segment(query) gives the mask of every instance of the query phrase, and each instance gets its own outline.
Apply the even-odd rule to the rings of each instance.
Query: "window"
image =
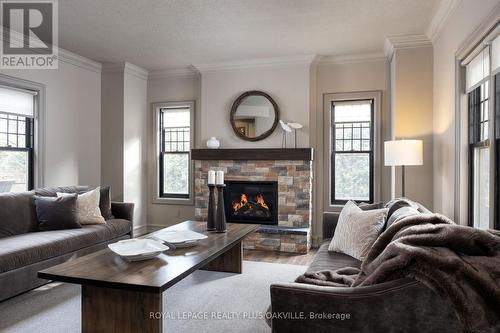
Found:
[[[0,192],[19,192],[32,189],[34,185],[34,111],[36,93],[15,88],[0,86]]]
[[[468,94],[469,116],[469,137],[470,183],[470,196],[471,200],[470,207],[471,210],[470,215],[473,225],[479,228],[485,229],[489,228],[489,198],[490,152],[489,127],[489,82],[488,79]]]
[[[158,177],[157,181],[158,185],[157,197],[160,199],[170,199],[179,203],[179,201],[187,201],[191,202],[192,196],[192,166],[190,153],[193,143],[193,126],[194,102],[188,102],[186,103],[162,103],[156,105],[156,112],[158,131],[158,138],[157,142],[158,148]]]
[[[330,205],[342,204],[349,200],[354,200],[360,202],[374,202],[374,186],[373,182],[374,166],[374,99],[360,99],[354,100],[331,101],[331,108],[331,179]]]

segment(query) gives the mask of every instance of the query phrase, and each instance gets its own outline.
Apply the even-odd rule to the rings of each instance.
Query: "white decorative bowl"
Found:
[[[108,245],[111,251],[119,255],[123,258],[129,261],[136,261],[149,259],[153,258],[157,256],[164,251],[168,250],[169,247],[157,241],[150,239],[127,239],[129,240],[124,240],[114,243]]]
[[[206,144],[208,148],[213,149],[218,149],[220,146],[220,141],[215,137],[211,137],[207,142]]]

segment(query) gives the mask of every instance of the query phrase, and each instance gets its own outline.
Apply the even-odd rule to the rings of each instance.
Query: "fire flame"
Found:
[[[268,205],[265,202],[263,195],[259,194],[256,197],[257,204],[258,204],[263,207],[267,209],[269,209]]]
[[[243,207],[248,204],[251,209],[253,204],[249,203],[248,196],[245,194],[241,194],[240,199],[240,201],[233,201],[232,203],[232,207],[235,212],[242,208]],[[259,194],[254,197],[256,204],[264,208],[269,210],[269,206],[266,203],[263,195]]]
[[[235,212],[236,211],[237,211],[248,203],[248,198],[246,194],[241,194],[239,203],[238,201],[233,201],[232,205]]]

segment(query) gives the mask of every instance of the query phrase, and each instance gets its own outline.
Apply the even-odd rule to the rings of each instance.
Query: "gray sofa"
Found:
[[[274,315],[271,321],[272,332],[333,332],[337,333],[350,332],[365,332],[369,333],[386,332],[413,332],[417,333],[446,332],[455,333],[460,331],[459,323],[453,308],[450,302],[438,296],[430,289],[416,280],[409,278],[404,278],[366,287],[331,287],[319,286],[297,283],[276,283],[271,285],[271,310]],[[329,239],[333,237],[338,218],[338,213],[325,212],[323,218],[323,237],[325,241],[321,246],[308,270],[312,272],[335,269],[346,267],[360,267],[361,261],[341,253],[328,252]],[[311,314],[318,315],[339,315],[335,318],[331,319],[312,318]],[[286,319],[278,315],[288,313],[294,315],[299,319]],[[428,210],[421,206],[418,211],[428,214]]]
[[[33,198],[35,191],[17,193],[0,193],[0,252],[0,301],[40,286],[49,281],[37,277],[38,271],[93,252],[105,248],[107,244],[132,237],[133,204],[113,202],[111,204],[113,218],[106,221],[106,224],[98,225],[86,225],[81,228],[51,231],[37,231],[36,213]],[[70,187],[61,188],[65,192],[72,192]],[[73,187],[74,192],[81,191],[82,187]],[[47,188],[42,190],[47,192]]]

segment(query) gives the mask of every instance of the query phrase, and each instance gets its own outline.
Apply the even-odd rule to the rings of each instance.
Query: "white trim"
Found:
[[[407,49],[425,47],[433,47],[431,42],[426,35],[418,34],[413,35],[404,35],[390,36],[386,37],[384,44],[384,53],[391,62],[395,50],[402,49]]]
[[[193,66],[201,72],[210,72],[234,70],[244,70],[249,69],[270,67],[283,66],[311,65],[315,60],[317,56],[313,54],[306,55],[302,55],[285,57],[261,58],[242,60],[238,61],[222,62],[218,63],[196,64]]]
[[[147,224],[143,225],[141,225],[135,226],[133,227],[132,236],[133,237],[139,237],[148,233],[149,232]]]
[[[80,68],[92,71],[97,73],[101,73],[102,66],[100,62],[95,61],[91,59],[77,54],[64,49],[56,45],[52,45],[53,48],[57,49],[57,56],[58,60],[67,64],[73,65]],[[11,37],[17,44],[22,45],[24,42],[24,34],[14,31],[10,31]],[[3,32],[0,36],[0,42],[3,43],[4,35]]]
[[[143,68],[128,62],[125,62],[125,73],[127,73],[135,76],[142,79],[147,80],[148,78],[149,72],[145,69]]]
[[[181,77],[190,78],[195,77],[199,75],[198,70],[192,66],[188,66],[188,67],[153,70],[149,72],[149,79],[152,80],[156,79],[179,78],[183,78]]]
[[[323,95],[323,127],[324,133],[323,142],[324,156],[323,167],[324,173],[323,178],[325,182],[323,197],[323,211],[337,211],[341,210],[342,205],[331,205],[331,150],[331,110],[330,106],[332,101],[339,100],[361,100],[374,99],[374,117],[373,121],[374,125],[373,129],[374,133],[373,152],[373,201],[378,203],[381,199],[381,184],[382,164],[381,160],[382,156],[381,117],[382,91],[363,91],[361,92],[333,93],[328,93]]]
[[[345,55],[334,55],[318,56],[317,61],[318,66],[326,65],[335,65],[342,64],[357,63],[377,61],[385,61],[387,60],[385,56],[382,52],[372,52],[370,53],[349,54]]]
[[[500,20],[500,1],[485,19],[483,19],[481,24],[477,27],[461,45],[455,54],[456,58],[462,61],[468,57],[470,53],[475,51],[478,47],[481,48],[480,44],[484,43],[490,34],[495,28]]]
[[[441,0],[429,25],[426,31],[426,36],[434,43],[439,37],[442,30],[446,25],[446,24],[461,2],[461,0]]]
[[[120,62],[116,63],[102,63],[102,73],[126,73],[137,77],[141,79],[147,80],[149,72],[141,67],[135,65],[128,62]]]
[[[58,54],[59,60],[65,63],[73,65],[77,67],[98,73],[101,73],[102,67],[101,63],[95,61],[72,52],[66,50],[59,47],[59,52]]]

